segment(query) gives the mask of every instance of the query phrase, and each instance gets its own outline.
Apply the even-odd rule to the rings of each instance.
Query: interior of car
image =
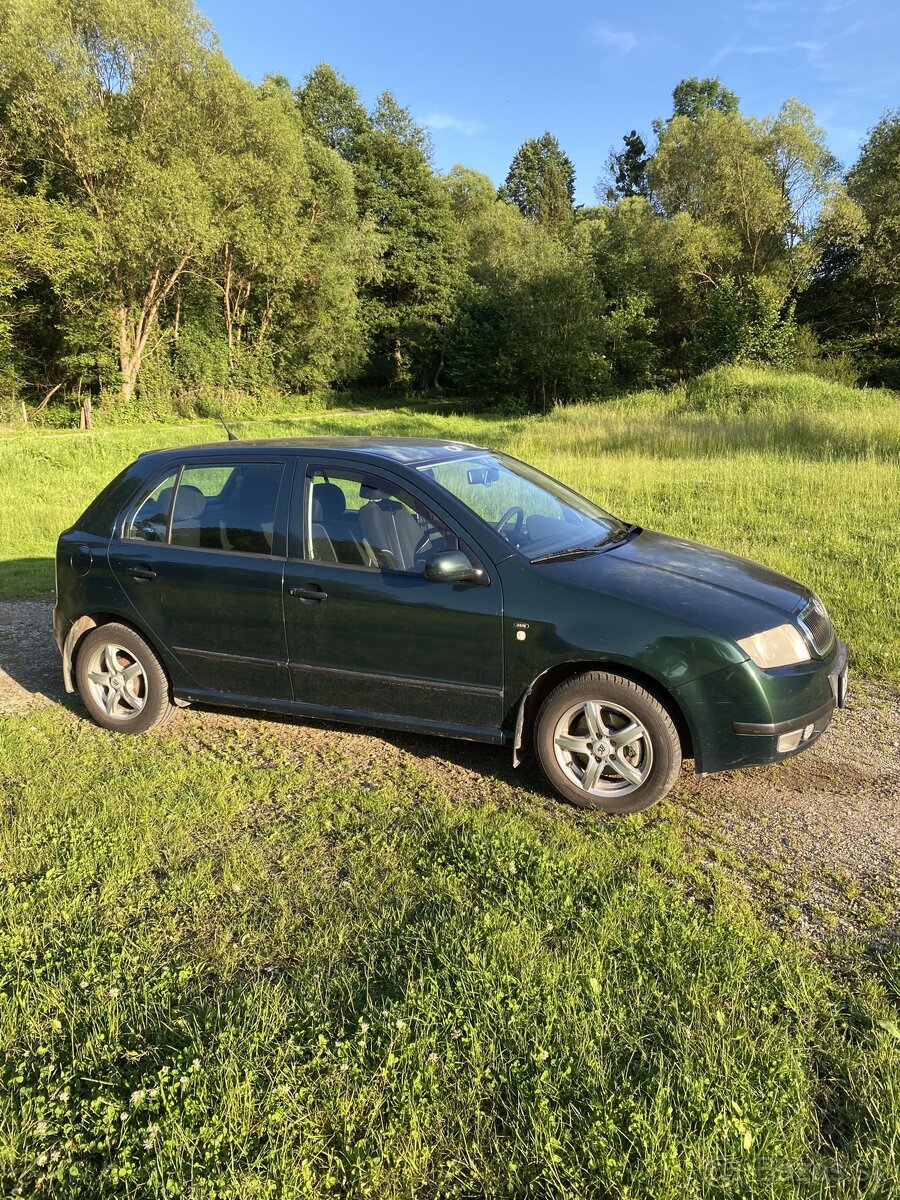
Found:
[[[330,478],[316,477],[311,493],[310,558],[320,561],[416,573],[420,573],[431,556],[442,550],[460,548],[457,537],[428,511],[376,481],[342,480],[343,488]],[[348,507],[348,490],[358,507]]]

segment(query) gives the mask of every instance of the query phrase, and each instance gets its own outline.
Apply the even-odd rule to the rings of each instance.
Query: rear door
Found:
[[[334,713],[386,715],[487,739],[498,735],[503,716],[502,597],[499,577],[466,533],[410,484],[380,469],[352,470],[344,464],[321,461],[298,463],[291,505],[289,556],[285,567],[285,619],[294,698],[300,704],[326,707]],[[423,576],[425,559],[441,549],[462,549],[485,573],[481,584],[432,582]]]
[[[188,459],[166,471],[123,516],[109,549],[109,565],[135,611],[137,622],[181,664],[186,676],[184,694],[290,700],[291,693],[282,605],[288,494],[286,459],[263,454],[251,460],[224,455],[220,458]]]

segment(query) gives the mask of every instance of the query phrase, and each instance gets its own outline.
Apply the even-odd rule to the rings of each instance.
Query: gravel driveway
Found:
[[[771,920],[816,938],[844,930],[869,933],[877,939],[895,936],[900,908],[900,687],[856,681],[852,677],[849,703],[814,749],[778,766],[728,773],[700,780],[686,767],[670,801],[674,808],[690,818],[694,835],[713,857],[741,876]],[[288,743],[298,759],[337,750],[345,779],[349,761],[362,785],[412,761],[438,778],[455,795],[512,802],[523,789],[538,797],[550,795],[535,769],[512,770],[505,751],[463,743],[393,734],[380,736],[344,727],[329,727],[299,720],[261,722],[243,714],[206,710],[200,719],[188,709],[177,712],[172,723],[208,746],[221,734],[242,726],[250,738],[262,727]],[[51,604],[43,601],[0,602],[0,713],[23,713],[36,705],[60,702],[65,696],[50,621]]]

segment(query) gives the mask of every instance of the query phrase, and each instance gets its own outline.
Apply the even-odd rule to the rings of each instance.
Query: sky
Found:
[[[847,166],[855,159],[859,144],[887,107],[900,107],[900,0],[648,0],[616,4],[594,0],[341,0],[199,0],[233,65],[256,83],[267,73],[283,74],[295,85],[317,62],[328,62],[357,88],[368,107],[385,88],[431,131],[436,169],[446,171],[458,161],[502,183],[517,147],[528,138],[552,131],[576,167],[576,203],[595,203],[594,189],[611,146],[634,127],[649,138],[652,118],[670,115],[672,89],[682,77],[717,75],[740,97],[744,115],[766,116],[792,95],[812,107],[834,154]]]

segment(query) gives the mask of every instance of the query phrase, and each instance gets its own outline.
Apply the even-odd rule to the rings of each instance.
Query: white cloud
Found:
[[[431,112],[423,118],[423,124],[433,130],[449,130],[469,136],[475,135],[484,131],[485,127],[482,122],[472,119],[461,119],[445,113],[437,112]]]
[[[638,38],[632,31],[616,29],[603,23],[596,23],[592,28],[592,37],[595,42],[607,49],[622,55],[629,53],[637,46]]]
[[[792,52],[802,52],[811,64],[818,58],[828,45],[826,41],[796,40],[790,42],[766,44],[750,44],[742,45],[733,43],[719,50],[712,60],[713,64],[717,64],[730,54],[742,54],[750,56],[788,54]]]

